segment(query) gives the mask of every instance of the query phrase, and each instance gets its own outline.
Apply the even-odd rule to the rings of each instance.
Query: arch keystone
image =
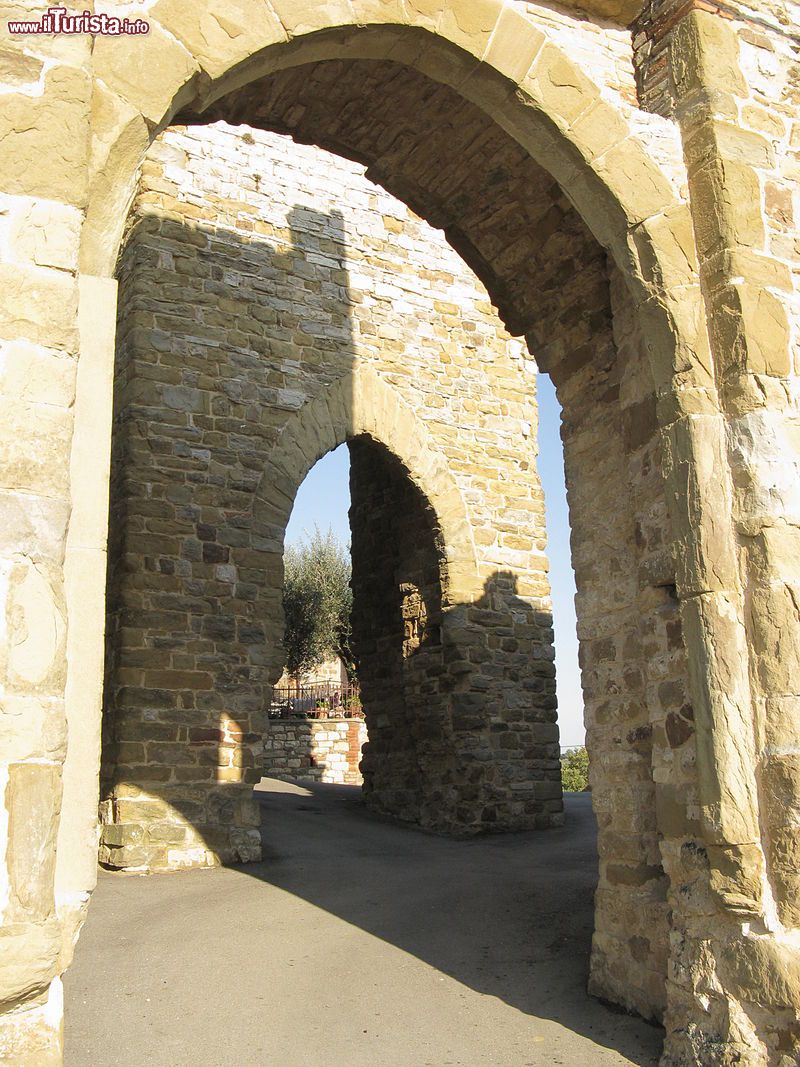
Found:
[[[464,0],[460,3],[444,5],[438,32],[452,43],[464,49],[480,60],[485,54],[497,25],[503,6],[496,0]]]
[[[346,0],[326,0],[320,4],[312,0],[273,0],[272,7],[289,38],[329,29],[336,29],[356,25],[358,21],[353,5]]]
[[[409,24],[408,5],[402,0],[358,0],[356,12],[355,12],[358,25],[362,26],[375,24],[382,25],[392,24],[400,26]]]
[[[414,26],[437,32],[443,15],[444,5],[437,0],[408,0],[407,6],[410,13],[409,23]]]

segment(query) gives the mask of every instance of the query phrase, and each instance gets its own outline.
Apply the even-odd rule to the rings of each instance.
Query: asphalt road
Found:
[[[358,788],[329,786],[299,787],[265,780],[260,787],[266,859],[257,865],[147,877],[102,874],[66,983],[66,1067],[161,1067],[251,1065],[270,1067],[595,1067],[656,1067],[662,1036],[658,1029],[602,1005],[585,994],[596,863],[593,820],[588,795],[567,797],[567,826],[558,830],[454,842],[375,820],[361,809]]]

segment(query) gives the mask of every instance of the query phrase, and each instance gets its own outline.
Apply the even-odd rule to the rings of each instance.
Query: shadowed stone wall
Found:
[[[362,763],[366,804],[376,810],[427,826],[490,830],[516,825],[545,827],[562,821],[560,770],[552,761],[559,752],[556,720],[551,615],[514,596],[516,582],[512,571],[496,572],[487,582],[485,595],[471,605],[448,605],[443,537],[432,509],[394,458],[368,439],[357,438],[350,444],[353,548],[353,637],[369,737]]]
[[[443,538],[434,512],[395,457],[370,439],[357,438],[349,444],[351,460],[351,519],[353,570],[353,649],[357,662],[368,737],[362,760],[365,800],[372,809],[423,825],[455,825],[454,801],[459,797],[466,803],[465,784],[455,781],[459,772],[468,781],[468,772],[454,750],[457,744],[449,711],[442,646],[443,588],[446,584]],[[463,826],[481,822],[477,805],[469,814]]]

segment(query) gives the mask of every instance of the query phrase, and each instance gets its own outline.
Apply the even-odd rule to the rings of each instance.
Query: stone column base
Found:
[[[261,861],[260,810],[252,795],[252,785],[237,788],[226,785],[206,788],[196,786],[157,797],[140,793],[133,795],[128,787],[123,787],[100,806],[101,827],[99,862],[110,869],[147,873]]]
[[[23,1067],[59,1067],[63,1060],[63,989],[61,979],[57,977],[52,980],[48,993],[37,999],[0,1016],[0,1063]]]

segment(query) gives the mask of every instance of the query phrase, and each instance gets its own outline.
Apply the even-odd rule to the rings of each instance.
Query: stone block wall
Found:
[[[426,635],[446,630],[446,668],[395,687],[382,660],[364,656],[360,678],[370,739],[382,754],[380,786],[370,766],[368,796],[380,809],[447,831],[548,825],[561,819],[553,666],[541,491],[535,467],[535,365],[501,327],[481,285],[443,240],[399,202],[367,181],[358,167],[273,135],[220,126],[164,133],[145,162],[120,270],[120,307],[112,484],[102,861],[114,867],[155,868],[249,857],[258,846],[250,788],[262,771],[267,693],[283,668],[281,594],[283,535],[295,492],[314,460],[346,439],[353,449],[354,568],[382,587],[381,626],[414,670],[425,660],[405,643],[401,590],[411,582],[430,590]],[[537,619],[522,639],[538,658],[517,655],[519,694],[512,700],[507,675],[481,672],[489,641],[512,640],[516,621],[486,616],[480,650],[459,650],[468,629],[456,621],[501,573],[515,584],[519,606]],[[419,782],[414,811],[399,800],[408,735],[381,733],[387,707],[398,699],[410,719],[440,718],[446,736]],[[383,550],[404,552],[409,501],[424,499],[429,529],[411,549],[410,574],[385,571]],[[392,456],[376,487],[356,458],[364,447]]]
[[[364,720],[329,718],[315,719],[303,716],[290,718],[270,719],[264,737],[263,773],[265,777],[284,778],[335,784],[361,785],[363,780],[359,767],[362,749],[367,739],[367,729]]]

